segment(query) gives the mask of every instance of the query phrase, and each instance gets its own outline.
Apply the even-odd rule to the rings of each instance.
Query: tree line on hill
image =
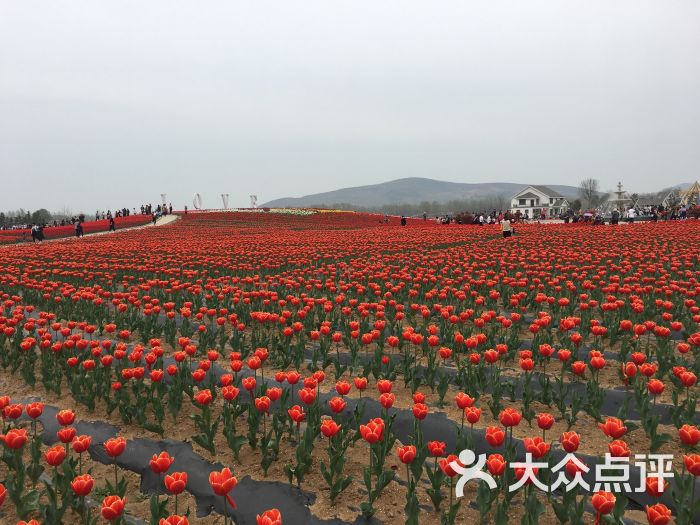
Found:
[[[61,219],[70,218],[72,215],[71,211],[67,209],[52,213],[43,208],[32,211],[21,208],[17,210],[0,211],[0,229],[8,229],[16,226],[32,224],[49,224],[55,220],[60,221]]]
[[[26,210],[20,208],[19,210],[13,210],[6,212],[0,212],[0,227],[9,227],[21,224],[44,224],[53,220],[53,215],[47,210],[42,208],[34,211]]]
[[[315,207],[321,208],[350,210],[364,212],[372,212],[393,215],[419,216],[425,213],[429,215],[441,215],[447,213],[456,213],[467,210],[476,211],[506,210],[510,208],[510,199],[502,195],[475,199],[456,199],[442,202],[434,201],[423,201],[417,204],[401,203],[395,203],[376,206],[361,206],[349,203],[342,203],[322,204]]]
[[[456,214],[462,212],[478,212],[505,211],[510,210],[510,199],[502,195],[473,199],[456,199],[442,202],[434,201],[423,201],[417,204],[395,203],[378,206],[361,206],[349,203],[320,204],[314,207],[320,208],[352,210],[362,212],[372,212],[393,215],[419,216],[425,213],[429,216],[437,216],[445,214]],[[571,209],[578,212],[584,207],[581,199],[577,198],[569,201]],[[588,201],[592,204],[604,200],[604,196],[595,195]]]

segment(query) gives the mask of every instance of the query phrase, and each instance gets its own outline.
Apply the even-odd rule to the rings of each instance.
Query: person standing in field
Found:
[[[114,218],[110,217],[109,222],[109,226],[108,231],[110,232],[114,232],[116,231],[115,222]]]
[[[501,222],[501,226],[502,234],[503,238],[510,237],[511,237],[512,231],[511,223],[509,219],[504,218]]]
[[[620,215],[619,211],[616,209],[615,208],[612,212],[611,217],[611,224],[616,225],[618,224]]]

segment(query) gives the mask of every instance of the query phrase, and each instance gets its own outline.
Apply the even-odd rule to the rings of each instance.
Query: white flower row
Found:
[[[268,209],[260,208],[230,208],[226,209],[221,209],[191,210],[192,213],[217,213],[226,212],[237,213],[241,212],[246,213],[273,213],[291,215],[306,216],[318,213],[316,210],[299,208],[266,208]]]

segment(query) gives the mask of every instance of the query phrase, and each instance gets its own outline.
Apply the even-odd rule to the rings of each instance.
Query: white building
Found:
[[[566,198],[557,192],[545,186],[529,186],[516,194],[511,199],[511,212],[516,213],[519,211],[522,216],[526,215],[530,218],[539,218],[543,210],[547,218],[557,217],[569,208],[569,204]]]

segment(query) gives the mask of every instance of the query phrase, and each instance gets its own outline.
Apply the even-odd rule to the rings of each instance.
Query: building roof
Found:
[[[535,189],[540,192],[545,194],[550,197],[562,198],[566,197],[565,196],[545,186],[541,186],[531,185],[530,187]]]
[[[565,199],[565,196],[545,186],[530,185],[514,195],[512,198],[539,198],[539,196],[527,190],[531,189],[536,191],[544,195],[549,198],[558,198]],[[527,191],[527,193],[522,193]]]

